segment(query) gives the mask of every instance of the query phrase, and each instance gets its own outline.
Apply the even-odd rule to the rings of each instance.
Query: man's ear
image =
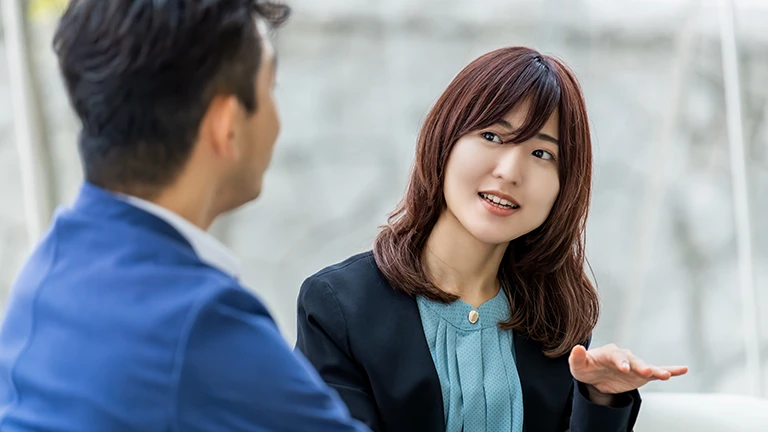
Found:
[[[237,144],[236,135],[238,132],[237,128],[239,116],[241,116],[240,105],[235,96],[231,95],[217,95],[212,100],[201,122],[199,134],[203,141],[213,153],[225,159],[235,161],[240,158],[240,150]]]

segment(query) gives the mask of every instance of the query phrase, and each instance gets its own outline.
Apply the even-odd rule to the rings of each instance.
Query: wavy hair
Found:
[[[586,274],[585,231],[591,192],[592,172],[592,155],[590,131],[584,98],[575,74],[561,61],[525,47],[507,47],[490,52],[474,60],[455,77],[427,115],[418,137],[416,157],[406,194],[376,238],[374,244],[374,254],[378,267],[395,289],[413,296],[420,295],[435,301],[451,302],[459,298],[439,289],[428,277],[422,261],[422,250],[437,220],[446,207],[443,189],[446,164],[455,142],[465,134],[495,124],[523,101],[530,101],[530,111],[525,122],[515,134],[514,142],[525,142],[539,132],[554,111],[559,113],[560,162],[559,166],[560,192],[547,219],[540,227],[512,241],[505,253],[498,274],[510,303],[511,317],[499,325],[541,343],[545,355],[555,357],[567,354],[573,346],[588,339],[597,322],[599,311],[599,299],[595,288]]]

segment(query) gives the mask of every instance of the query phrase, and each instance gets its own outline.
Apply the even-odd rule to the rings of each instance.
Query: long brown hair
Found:
[[[506,251],[498,273],[510,303],[512,316],[500,326],[541,343],[545,354],[551,358],[567,354],[572,347],[587,340],[596,324],[599,313],[599,301],[596,290],[586,274],[585,231],[591,192],[592,154],[589,126],[585,103],[578,81],[566,65],[559,60],[525,47],[509,47],[490,52],[473,61],[456,76],[428,113],[418,137],[416,159],[405,196],[375,239],[374,252],[377,265],[394,288],[412,296],[420,295],[433,300],[447,303],[457,300],[457,296],[441,291],[428,277],[422,262],[422,250],[437,220],[446,207],[443,190],[445,166],[455,142],[465,134],[495,124],[522,101],[530,101],[530,110],[525,122],[516,133],[513,142],[525,142],[537,134],[555,110],[559,112],[560,163],[559,168],[560,192],[546,221],[535,230],[512,241]]]

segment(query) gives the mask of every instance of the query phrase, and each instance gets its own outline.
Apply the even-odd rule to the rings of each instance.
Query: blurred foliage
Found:
[[[70,0],[27,0],[28,15],[28,19],[33,20],[53,15],[60,15],[63,11]]]

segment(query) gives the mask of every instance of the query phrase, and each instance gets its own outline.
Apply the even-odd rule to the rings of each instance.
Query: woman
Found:
[[[581,90],[572,72],[558,60],[520,46],[494,51],[478,58],[459,73],[429,112],[419,135],[415,165],[406,196],[375,240],[374,249],[322,270],[305,281],[298,297],[298,348],[346,402],[353,416],[367,423],[375,431],[537,431],[623,431],[632,429],[641,403],[637,389],[651,380],[665,380],[688,371],[686,367],[654,367],[614,345],[586,350],[598,318],[598,294],[585,273],[584,234],[591,189],[592,154],[588,120]]]

